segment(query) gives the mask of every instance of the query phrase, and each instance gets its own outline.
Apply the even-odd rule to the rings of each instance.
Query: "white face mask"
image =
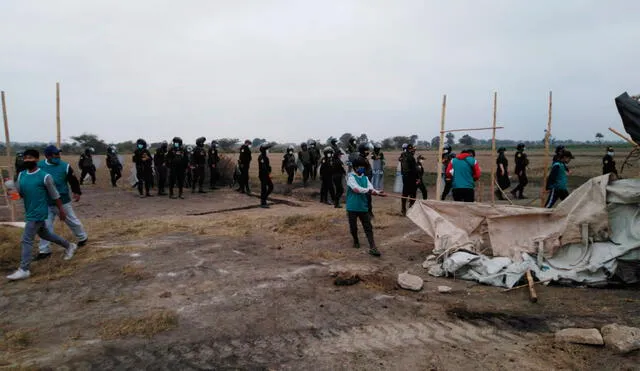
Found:
[[[608,155],[612,157],[613,157],[615,153],[613,152],[607,152]]]

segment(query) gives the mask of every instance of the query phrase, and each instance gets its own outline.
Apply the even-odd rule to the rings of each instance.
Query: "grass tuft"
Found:
[[[130,337],[134,336],[150,338],[158,334],[172,329],[178,326],[178,317],[177,312],[166,310],[154,312],[140,317],[126,318],[120,318],[102,323],[99,333],[101,338],[106,339],[113,339]]]

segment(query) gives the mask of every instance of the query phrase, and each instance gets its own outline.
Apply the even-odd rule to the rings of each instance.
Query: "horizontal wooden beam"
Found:
[[[498,127],[474,128],[462,129],[458,129],[444,130],[440,132],[442,133],[456,132],[469,131],[478,131],[487,130],[502,129],[505,127],[499,126]]]

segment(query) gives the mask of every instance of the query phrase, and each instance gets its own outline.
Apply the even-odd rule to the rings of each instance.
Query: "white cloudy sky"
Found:
[[[179,135],[192,142],[197,136],[250,138],[263,137],[271,140],[292,141],[365,132],[374,138],[415,134],[428,139],[438,134],[442,93],[448,93],[447,126],[453,128],[488,126],[491,121],[492,91],[498,91],[498,121],[506,126],[499,136],[516,139],[540,139],[546,126],[548,90],[554,93],[554,135],[560,138],[592,139],[597,130],[610,137],[607,126],[622,127],[612,99],[623,91],[640,92],[640,35],[640,2],[624,0],[464,0],[433,1],[403,0],[171,0],[1,0],[0,7],[0,89],[6,91],[13,141],[46,140],[55,139],[55,81],[62,82],[63,139],[84,132],[95,133],[112,142],[144,137],[154,141]]]

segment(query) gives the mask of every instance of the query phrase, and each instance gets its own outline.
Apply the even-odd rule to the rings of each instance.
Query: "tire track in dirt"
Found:
[[[231,367],[265,367],[284,364],[293,361],[325,355],[356,354],[368,353],[374,354],[408,346],[462,346],[468,344],[489,344],[496,347],[500,344],[526,343],[537,340],[537,334],[515,332],[507,328],[498,328],[482,320],[476,323],[464,321],[426,321],[402,322],[388,321],[376,324],[339,328],[328,328],[290,331],[279,334],[253,338],[217,339],[178,345],[158,346],[148,345],[137,348],[104,347],[103,352],[94,352],[85,359],[72,361],[66,365],[74,369],[103,369],[107,368],[128,369],[146,368],[159,369],[203,369]]]

